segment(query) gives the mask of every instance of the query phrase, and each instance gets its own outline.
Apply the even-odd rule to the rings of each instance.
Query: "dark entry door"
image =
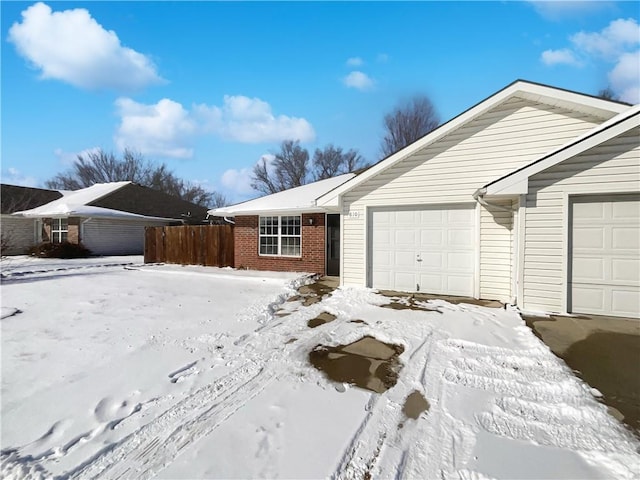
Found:
[[[326,274],[329,276],[340,276],[340,214],[327,214],[326,257]]]

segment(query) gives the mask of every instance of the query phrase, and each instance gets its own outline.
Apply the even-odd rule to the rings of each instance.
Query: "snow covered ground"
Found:
[[[305,307],[302,298],[289,301],[299,286],[309,281],[307,276],[198,267],[143,265],[140,256],[64,261],[20,258],[2,262],[2,406],[2,478],[363,478],[489,479],[494,478],[632,478],[640,476],[639,444],[594,396],[595,392],[577,378],[528,329],[515,311],[435,301],[400,310],[382,307],[393,300],[368,289],[342,288]],[[333,382],[309,364],[308,353],[317,345],[337,346],[368,336],[404,346],[397,385],[380,394]],[[431,406],[415,420],[402,413],[405,400],[414,390],[422,393]],[[306,324],[324,311],[336,315],[336,320],[312,329]]]

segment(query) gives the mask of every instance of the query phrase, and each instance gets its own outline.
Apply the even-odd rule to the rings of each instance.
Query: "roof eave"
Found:
[[[479,116],[499,104],[514,96],[519,96],[535,102],[539,102],[587,112],[597,117],[608,119],[628,109],[629,105],[614,102],[583,94],[534,83],[518,80],[473,106],[416,141],[388,157],[361,174],[343,184],[331,192],[322,196],[318,200],[318,205],[335,206],[340,201],[333,197],[339,197],[415,153],[438,140],[457,128]]]

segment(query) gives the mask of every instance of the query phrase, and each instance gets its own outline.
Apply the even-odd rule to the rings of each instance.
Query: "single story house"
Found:
[[[234,205],[211,210],[208,213],[213,216],[234,217],[234,267],[258,270],[309,272],[330,275],[339,275],[340,255],[340,210],[316,206],[317,199],[351,179],[355,177],[355,173],[348,173]]]
[[[0,231],[2,255],[14,255],[26,253],[29,248],[41,242],[40,229],[36,219],[11,215],[15,212],[38,207],[62,197],[62,193],[56,190],[43,189],[30,187],[2,184],[0,188]]]
[[[340,285],[494,299],[514,304],[524,310],[640,317],[640,107],[529,82],[518,80],[399,151],[315,199],[314,210],[329,215],[339,214],[340,264]],[[264,221],[261,213],[252,230],[244,228],[245,219],[237,215],[235,234],[255,237],[246,248],[238,243],[235,249],[252,248],[255,255],[266,255],[256,247]],[[272,269],[291,269],[291,263],[280,253],[272,258]],[[305,255],[303,240],[300,255]]]
[[[203,223],[207,215],[207,209],[156,190],[127,181],[96,184],[76,191],[63,192],[61,197],[38,207],[17,212],[12,215],[24,218],[38,219],[41,242],[64,242],[81,243],[95,255],[116,255],[141,254],[144,250],[144,229],[148,226],[158,226],[188,223]]]

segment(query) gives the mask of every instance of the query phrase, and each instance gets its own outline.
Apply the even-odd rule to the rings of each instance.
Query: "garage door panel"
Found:
[[[611,277],[614,282],[623,282],[638,285],[640,284],[640,259],[612,259],[612,273]]]
[[[586,257],[587,258],[582,257],[578,258],[574,258],[573,271],[573,276],[574,282],[583,281],[594,281],[605,282],[605,269],[604,260],[602,259]]]
[[[370,237],[372,242],[371,265],[371,276],[372,286],[378,288],[412,291],[418,290],[438,294],[465,295],[472,296],[474,292],[475,266],[475,209],[470,205],[463,208],[449,206],[401,209],[395,211],[383,210],[372,210],[370,217]],[[390,243],[386,236],[378,233],[380,229],[393,232]],[[378,252],[392,252],[393,264],[389,264],[386,257]]]
[[[445,223],[443,217],[443,211],[432,209],[419,211],[417,215],[419,224],[427,226],[441,226]]]
[[[612,218],[615,220],[620,220],[624,219],[633,220],[637,221],[640,214],[640,205],[638,202],[630,201],[620,201],[615,203],[612,207]]]
[[[571,246],[570,312],[640,317],[640,195],[611,195],[610,196],[578,197],[572,200]]]
[[[640,243],[640,231],[638,228],[620,227],[614,227],[612,230],[612,247],[616,249],[627,249],[632,250],[637,248]]]
[[[474,268],[474,254],[466,252],[456,252],[454,253],[449,253],[447,256],[447,266],[449,271],[453,271],[469,273],[473,274]]]
[[[394,282],[392,288],[396,290],[407,291],[411,291],[415,290],[416,282],[415,275],[411,273],[396,272],[394,276]]]
[[[443,245],[443,231],[438,228],[433,230],[421,230],[420,235],[420,247],[431,247],[435,246],[438,247]]]
[[[447,232],[448,242],[449,245],[452,246],[471,247],[473,243],[473,239],[474,237],[472,228],[454,228],[456,229],[451,229]]]
[[[621,288],[612,290],[612,304],[615,311],[627,316],[637,316],[638,309],[640,308],[640,291],[637,289],[626,289]]]
[[[573,245],[574,249],[588,248],[593,249],[599,249],[604,248],[605,242],[605,232],[604,228],[600,227],[588,228],[590,227],[574,227],[574,240]]]
[[[403,229],[401,230],[396,230],[394,233],[394,238],[396,246],[409,246],[414,247],[416,244],[416,236],[419,233],[408,229]]]
[[[408,252],[402,251],[396,251],[394,256],[395,260],[395,266],[399,268],[408,267],[413,268],[415,263],[415,255],[413,251]]]
[[[604,206],[600,204],[589,203],[583,202],[576,202],[573,207],[574,219],[578,222],[585,222],[591,220],[600,220],[604,218]]]
[[[463,292],[467,292],[471,289],[473,289],[473,284],[472,280],[466,275],[462,276],[452,275],[448,275],[446,281],[447,279],[447,290],[453,295],[467,295]]]
[[[573,300],[575,304],[579,304],[583,308],[587,308],[592,311],[588,313],[605,313],[604,300],[604,290],[600,288],[581,285],[580,286],[574,285],[572,290],[573,294]]]

